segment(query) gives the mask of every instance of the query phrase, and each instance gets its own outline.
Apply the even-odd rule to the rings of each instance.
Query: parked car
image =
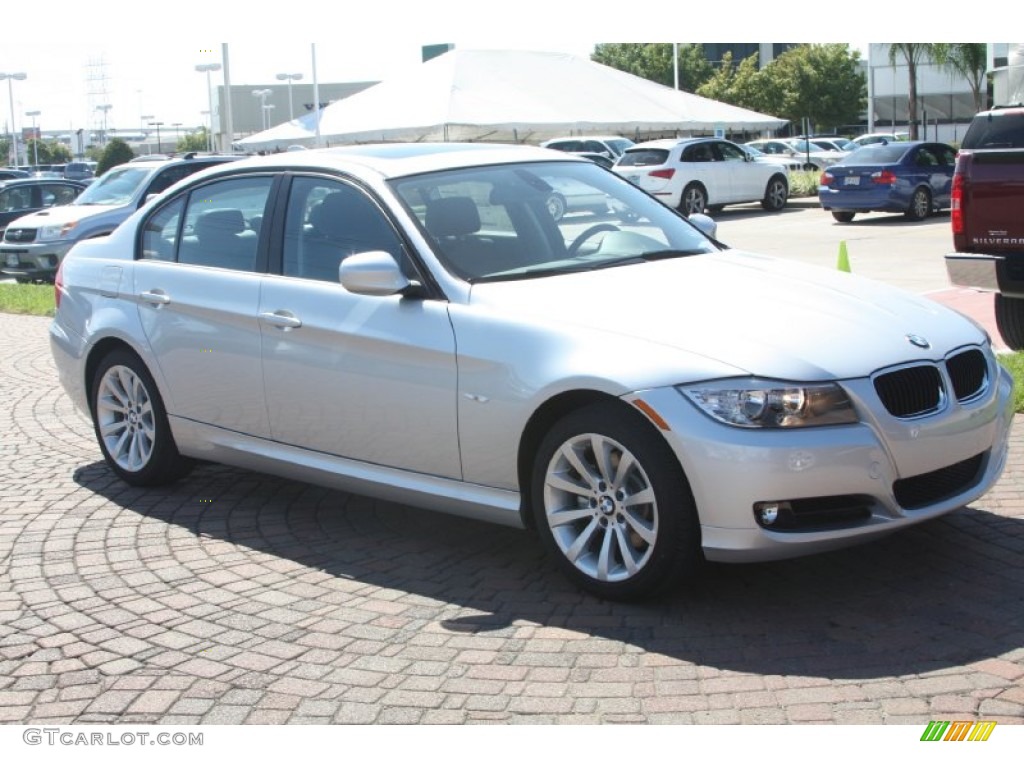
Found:
[[[863,134],[852,139],[850,141],[858,147],[874,144],[899,142],[908,140],[908,135],[904,133],[897,134],[895,133],[871,133],[867,134]]]
[[[824,149],[846,154],[860,147],[848,139],[841,137],[825,137],[815,136],[810,138],[810,141]],[[801,136],[796,138],[802,139],[806,137]]]
[[[84,180],[94,178],[94,169],[90,163],[82,162],[70,162],[65,165],[63,175],[65,179]]]
[[[83,183],[72,181],[31,178],[20,178],[0,182],[0,237],[10,223],[30,213],[55,206],[70,204],[88,186]]]
[[[5,180],[29,178],[32,175],[28,172],[20,169],[8,168],[0,168],[0,180]]]
[[[59,263],[72,246],[81,240],[107,235],[148,199],[182,178],[207,167],[239,159],[236,155],[208,156],[191,153],[183,157],[128,163],[111,168],[76,199],[75,204],[39,211],[9,222],[0,247],[0,273],[24,281],[52,281]]]
[[[784,166],[788,172],[803,170],[803,163],[799,160],[794,159],[783,155],[769,155],[754,147],[747,145],[743,145],[744,150],[754,161]]]
[[[578,136],[574,137],[561,137],[541,142],[542,147],[573,153],[581,153],[586,152],[602,154],[613,160],[621,156],[627,148],[634,145],[633,141],[627,138],[619,136]]]
[[[857,213],[873,211],[902,212],[910,220],[922,220],[934,212],[949,207],[956,152],[950,145],[931,142],[895,142],[869,145],[853,152],[842,162],[831,167],[822,174],[819,184],[819,199],[823,208],[830,211],[837,221],[848,224]]]
[[[787,169],[783,165],[758,162],[741,146],[723,139],[705,138],[657,140],[638,144],[626,150],[613,167],[614,171],[662,201],[687,215],[707,210],[716,211],[729,204],[759,201],[766,210],[779,211],[786,205],[789,189]]]
[[[767,155],[799,161],[802,170],[815,171],[820,171],[841,160],[845,153],[841,153],[824,148],[806,140],[786,139],[764,139],[747,142],[745,146],[757,149]]]
[[[203,171],[167,190],[106,238],[79,242],[60,266],[50,341],[60,380],[76,406],[91,418],[102,454],[112,472],[130,485],[151,486],[182,479],[196,459],[225,463],[496,523],[533,528],[569,579],[606,599],[641,598],[694,576],[702,560],[745,561],[785,558],[863,542],[964,507],[993,487],[1004,465],[1013,413],[1011,376],[997,363],[985,332],[962,315],[924,298],[850,274],[728,249],[701,233],[714,222],[696,213],[690,220],[595,164],[534,147],[425,143],[341,147],[248,159]],[[546,204],[553,176],[598,189],[634,216],[617,224],[551,220]]]

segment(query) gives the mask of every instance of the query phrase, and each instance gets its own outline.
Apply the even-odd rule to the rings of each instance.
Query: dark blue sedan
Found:
[[[853,152],[840,162],[829,167],[821,176],[819,184],[819,199],[823,208],[830,211],[838,222],[849,223],[857,213],[874,211],[903,213],[910,220],[922,220],[932,213],[949,206],[956,151],[948,144],[928,142],[893,142],[866,146]]]

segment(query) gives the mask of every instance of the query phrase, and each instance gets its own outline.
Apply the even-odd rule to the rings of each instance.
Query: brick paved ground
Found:
[[[0,723],[606,723],[925,723],[931,719],[983,719],[1024,724],[1024,421],[1015,427],[1011,464],[998,488],[970,508],[875,544],[831,555],[763,566],[710,566],[701,588],[642,607],[606,604],[570,588],[544,560],[528,534],[210,465],[170,489],[142,492],[119,483],[104,467],[86,420],[72,410],[55,379],[42,318],[0,317]]]

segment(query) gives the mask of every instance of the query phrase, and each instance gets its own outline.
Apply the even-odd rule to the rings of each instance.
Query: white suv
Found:
[[[766,210],[777,211],[786,206],[789,190],[787,169],[782,165],[755,161],[741,146],[723,139],[703,138],[653,140],[635,145],[626,150],[613,167],[614,171],[668,205],[687,215],[709,211],[716,212],[726,205],[759,201]]]
[[[617,159],[628,148],[635,144],[629,139],[619,136],[578,136],[576,137],[559,137],[540,143],[542,147],[573,153],[581,153],[585,152],[601,154],[613,160]]]

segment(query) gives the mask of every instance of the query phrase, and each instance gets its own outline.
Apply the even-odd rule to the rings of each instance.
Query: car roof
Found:
[[[636,144],[626,150],[627,152],[646,148],[671,148],[687,144],[711,141],[729,141],[715,137],[684,137],[682,138],[658,139]]]
[[[74,186],[79,186],[83,188],[88,186],[77,180],[60,178],[34,177],[28,178],[0,179],[0,187],[5,188],[20,186],[25,186],[42,184],[65,183]]]
[[[435,171],[518,162],[537,161],[590,162],[561,151],[525,145],[506,145],[500,144],[423,142],[402,144],[374,144],[347,146],[251,157],[239,160],[231,164],[232,170],[255,168],[278,169],[332,169],[375,174],[384,179],[400,177]]]

